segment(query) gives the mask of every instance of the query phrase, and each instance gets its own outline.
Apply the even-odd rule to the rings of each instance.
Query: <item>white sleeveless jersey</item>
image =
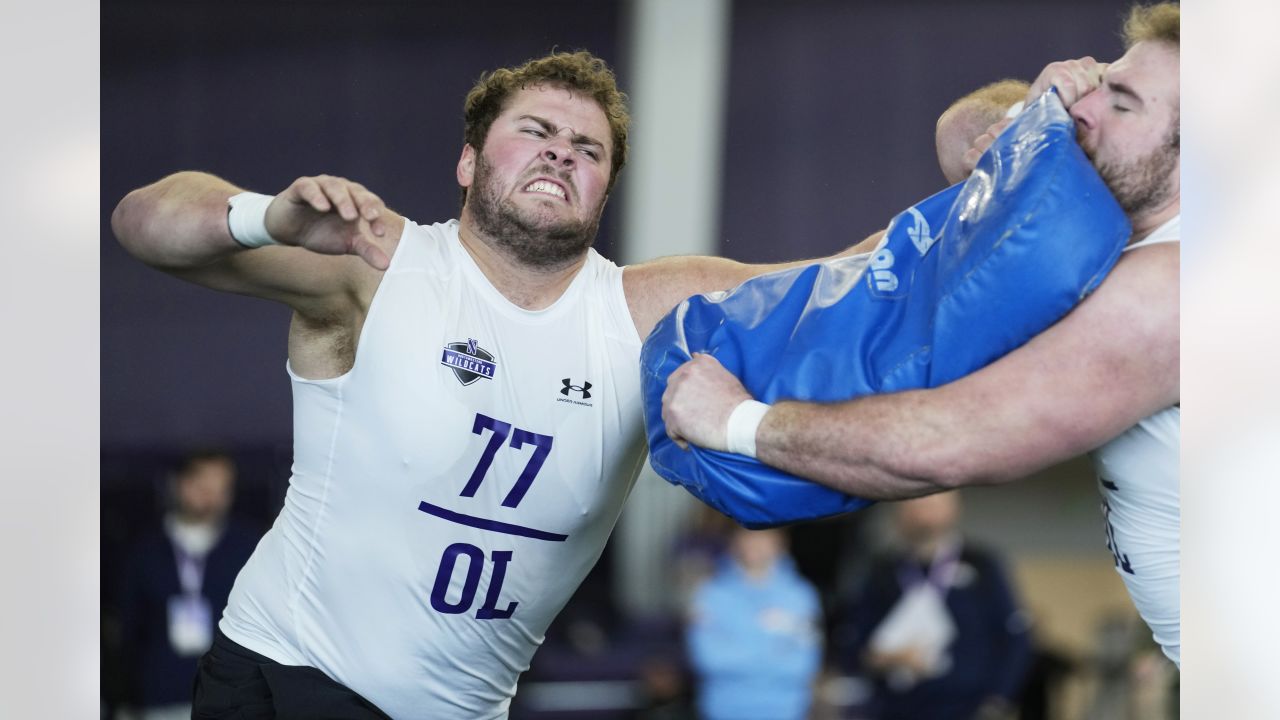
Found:
[[[638,363],[641,342],[624,299],[621,268],[591,251],[584,267],[554,306],[530,312],[511,304],[491,285],[459,242],[457,221],[425,227],[409,222],[367,313],[353,369],[336,379],[312,381],[293,375],[295,452],[293,474],[281,513],[236,581],[220,627],[230,639],[282,663],[316,667],[397,718],[499,718],[505,716],[516,685],[551,622],[598,559],[638,473],[644,448]]]
[[[1116,569],[1125,583],[1136,607],[1166,655],[1180,667],[1180,501],[1179,497],[1180,407],[1172,406],[1144,419],[1124,433],[1094,451],[1093,457],[1103,498],[1102,508],[1106,521],[1107,544],[1113,555]],[[1146,245],[1180,240],[1180,214],[1158,229],[1149,237],[1128,247],[1125,251]]]

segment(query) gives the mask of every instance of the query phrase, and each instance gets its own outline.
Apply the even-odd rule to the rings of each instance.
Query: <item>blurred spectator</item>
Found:
[[[956,528],[960,510],[958,494],[950,492],[898,503],[895,509],[896,530],[904,546],[877,558],[864,586],[850,602],[834,655],[846,671],[872,679],[874,691],[864,715],[882,720],[955,719],[1012,717],[1031,655],[1026,621],[996,556],[963,540]]]
[[[690,660],[698,680],[696,704],[701,717],[711,720],[751,718],[757,720],[798,720],[806,717],[813,700],[813,685],[821,665],[820,610],[818,594],[813,585],[799,575],[786,551],[786,537],[780,529],[753,531],[738,528],[731,537],[729,554],[716,573],[694,592],[687,638]]]
[[[169,482],[168,509],[163,518],[162,527],[143,536],[129,554],[120,592],[121,663],[127,686],[129,703],[143,720],[162,720],[191,717],[192,686],[198,657],[210,647],[215,624],[225,606],[236,575],[257,543],[258,535],[228,516],[234,495],[236,467],[230,456],[219,451],[200,451],[187,456]]]

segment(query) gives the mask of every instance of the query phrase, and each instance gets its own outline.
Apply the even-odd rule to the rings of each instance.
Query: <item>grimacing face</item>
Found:
[[[1121,58],[1106,69],[1101,87],[1077,101],[1069,111],[1076,121],[1079,142],[1131,219],[1154,214],[1178,198],[1180,190],[1178,174],[1180,168],[1179,91],[1179,50],[1175,45],[1154,41],[1144,41],[1135,45]]]
[[[562,87],[541,85],[517,92],[489,129],[483,152],[466,145],[458,169],[459,183],[469,188],[466,206],[480,231],[503,245],[521,261],[536,267],[553,267],[573,261],[593,243],[605,202],[611,162],[611,134],[605,113],[592,98]]]

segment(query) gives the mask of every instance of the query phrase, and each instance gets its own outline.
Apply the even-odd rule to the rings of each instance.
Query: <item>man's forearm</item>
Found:
[[[756,434],[757,458],[768,465],[846,493],[870,499],[891,500],[926,495],[944,488],[942,479],[920,471],[925,464],[905,457],[912,443],[896,436],[901,430],[892,430],[883,413],[891,408],[876,407],[875,398],[867,398],[863,401],[835,404],[780,402],[772,407],[761,422]],[[928,434],[924,427],[913,430],[920,435]]]
[[[958,424],[957,402],[946,403],[945,393],[910,391],[828,404],[782,400],[745,422],[735,420],[739,408],[751,397],[742,384],[711,355],[699,353],[671,374],[663,398],[663,419],[673,440],[719,451],[744,452],[742,438],[750,433],[755,458],[768,465],[843,492],[870,499],[900,499],[929,494],[969,481],[976,471],[958,460],[981,459],[955,450],[976,443],[968,436],[958,437],[953,427],[968,427],[970,432],[978,432],[973,423]]]
[[[984,433],[980,423],[964,422],[949,404],[937,401],[936,391],[909,391],[833,404],[781,402],[773,406],[762,421],[756,433],[757,459],[771,466],[849,494],[876,500],[906,499],[967,485],[1001,482],[1018,477],[1019,469],[995,448],[978,440]]]
[[[194,172],[180,172],[129,193],[117,206],[112,215],[112,230],[129,254],[152,266],[170,271],[198,268],[244,248],[232,238],[227,226],[227,198],[240,191],[233,185],[209,174]]]

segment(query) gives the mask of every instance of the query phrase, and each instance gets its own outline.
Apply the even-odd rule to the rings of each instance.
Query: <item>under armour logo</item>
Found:
[[[581,386],[573,385],[569,378],[563,378],[562,382],[564,386],[560,391],[562,395],[568,396],[571,390],[581,394],[582,399],[588,399],[592,396],[589,391],[592,385],[589,381],[584,381]]]

